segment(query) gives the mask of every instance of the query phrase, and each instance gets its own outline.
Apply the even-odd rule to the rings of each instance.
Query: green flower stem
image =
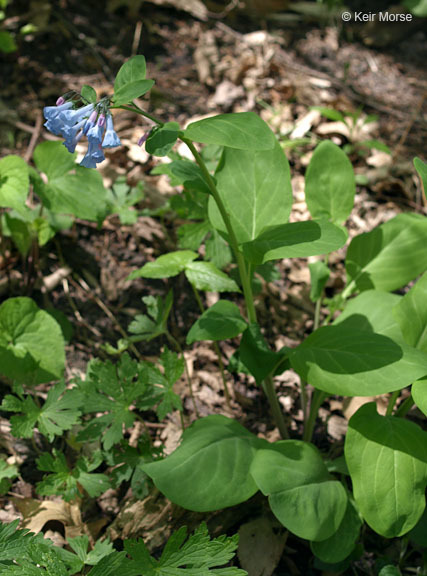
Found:
[[[168,330],[166,330],[165,334],[168,340],[175,348],[182,357],[184,361],[184,365],[188,387],[189,389],[190,396],[192,400],[196,416],[199,418],[199,415],[196,403],[193,389],[191,379],[186,361],[183,350],[180,344]],[[181,421],[183,425],[183,418],[181,412]]]
[[[318,411],[320,407],[327,395],[326,393],[320,390],[315,389],[311,399],[309,415],[304,430],[303,440],[309,442],[311,441],[314,429],[315,422],[318,414]]]
[[[132,106],[121,105],[119,106],[110,106],[111,109],[121,109],[136,113],[145,117],[149,119],[161,127],[164,123],[154,116],[138,107],[136,104],[132,103]]]
[[[202,158],[191,140],[181,136],[181,139],[189,148],[202,172],[207,184],[220,212],[227,230],[230,245],[234,254],[239,269],[240,277],[244,295],[249,323],[257,323],[257,318],[256,311],[253,298],[251,282],[243,255],[239,249],[238,242],[236,237],[228,214],[216,187],[215,183]],[[275,392],[272,376],[268,376],[263,383],[263,388],[268,399],[274,420],[283,438],[289,438],[289,434],[284,420],[282,411]]]
[[[245,261],[243,255],[239,249],[237,240],[228,214],[211,175],[208,170],[202,158],[191,140],[185,138],[181,138],[184,143],[188,146],[193,155],[205,178],[210,191],[217,205],[222,217],[228,233],[229,242],[237,262],[245,300],[249,322],[254,324],[257,321],[250,280],[248,275]]]
[[[395,404],[400,394],[400,390],[397,390],[392,393],[387,407],[386,414],[388,416],[392,414]]]
[[[227,382],[225,376],[224,366],[222,360],[221,352],[218,343],[215,341],[213,341],[214,348],[217,355],[220,371],[223,384],[224,392],[225,397],[227,406],[231,409],[231,398]],[[198,291],[194,284],[190,282],[195,296],[196,301],[199,307],[200,312],[203,314],[205,310],[205,308],[201,299]]]

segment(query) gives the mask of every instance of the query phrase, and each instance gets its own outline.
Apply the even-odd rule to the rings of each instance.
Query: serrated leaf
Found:
[[[218,341],[236,337],[247,328],[247,324],[240,314],[239,308],[234,303],[224,300],[220,300],[206,310],[192,326],[187,336],[187,344],[191,344],[197,341],[207,340]]]
[[[129,569],[130,567],[130,561],[126,557],[126,552],[117,552],[115,551],[107,556],[103,557],[97,565],[92,568],[88,574],[88,576],[116,576],[120,573],[127,576],[132,574]]]
[[[58,382],[49,392],[38,418],[38,424],[40,432],[47,437],[52,442],[55,436],[61,436],[65,430],[70,430],[73,425],[77,423],[81,414],[79,409],[81,405],[81,396],[72,391],[65,392],[65,384]]]
[[[128,328],[129,332],[134,335],[129,339],[134,342],[143,341],[149,341],[163,334],[167,331],[167,323],[173,301],[173,293],[171,289],[165,298],[151,296],[143,297],[142,300],[146,305],[149,316],[145,315],[137,315]]]
[[[180,379],[184,371],[185,365],[185,359],[179,356],[166,347],[159,359],[160,364],[163,368],[163,372],[153,365],[149,366],[148,371],[148,380],[149,384],[159,389],[159,393],[156,395],[159,401],[156,411],[159,420],[163,421],[166,415],[174,410],[178,410],[182,411],[182,403],[179,395],[174,392],[173,387],[176,382]]]
[[[61,495],[67,501],[74,500],[82,495],[78,485],[81,485],[86,491],[90,497],[95,498],[104,492],[111,486],[108,477],[103,474],[89,473],[87,464],[84,459],[80,458],[72,471],[68,465],[64,455],[53,449],[53,456],[48,453],[43,453],[38,459],[37,463],[40,470],[51,473],[44,477],[42,481],[37,484],[37,490],[40,495]]]
[[[223,536],[211,540],[205,523],[204,523],[186,540],[187,527],[182,527],[170,537],[158,562],[152,558],[142,540],[136,541],[128,541],[125,545],[127,552],[134,560],[133,565],[138,574],[144,574],[144,576],[209,576],[214,574],[228,576],[243,576],[248,574],[244,571],[236,568],[228,568],[218,569],[218,567],[229,562],[234,555],[238,542],[238,537],[234,536],[230,538]]]
[[[350,419],[345,444],[345,455],[353,486],[353,491],[357,506],[369,526],[378,533],[387,538],[400,537],[416,525],[425,508],[425,492],[427,480],[427,433],[412,422],[392,416],[380,416],[376,410],[376,404],[372,402],[362,406]]]
[[[97,439],[101,436],[104,449],[108,450],[123,438],[123,429],[133,425],[135,417],[130,407],[141,397],[147,393],[146,373],[142,364],[135,363],[136,370],[129,373],[123,373],[123,365],[128,364],[130,360],[125,353],[120,360],[118,366],[109,361],[92,360],[89,364],[85,382],[79,383],[79,388],[85,396],[82,405],[85,413],[106,412],[106,414],[90,421],[78,434],[77,439],[81,441]]]

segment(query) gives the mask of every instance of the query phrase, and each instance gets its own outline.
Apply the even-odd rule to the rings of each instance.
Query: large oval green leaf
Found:
[[[337,531],[327,539],[320,542],[311,542],[311,548],[313,553],[321,560],[326,563],[335,564],[343,561],[350,555],[354,548],[359,535],[362,524],[359,514],[353,502],[349,499],[344,517]]]
[[[299,258],[329,253],[343,246],[348,238],[345,230],[325,220],[317,220],[282,224],[268,228],[252,241],[243,244],[243,251],[246,259],[255,264],[262,264],[272,260],[297,257]]]
[[[420,215],[407,213],[399,215],[371,231],[355,237],[349,245],[346,258],[346,267],[348,282],[347,293],[356,290],[363,291],[375,288],[382,291],[393,291],[400,288],[427,270],[427,218]]]
[[[287,223],[292,205],[292,196],[289,163],[277,141],[274,148],[268,151],[252,151],[236,150],[229,148],[225,149],[216,174],[217,188],[226,209],[239,244],[253,240],[267,227]],[[227,233],[222,217],[213,198],[209,197],[209,220],[215,228],[225,234]]]
[[[250,433],[237,422],[220,415],[214,415],[198,420],[184,432],[181,445],[172,454],[161,461],[146,464],[141,467],[153,480],[158,489],[173,502],[187,509],[202,512],[215,510],[241,503],[251,497],[258,489],[249,471],[256,450],[266,446],[267,442],[258,438]]]
[[[386,336],[369,331],[366,318],[362,315],[354,314],[336,325],[323,327],[315,331],[299,346],[290,353],[289,358],[293,367],[303,379],[315,387],[328,393],[346,396],[366,396],[377,395],[403,388],[427,374],[427,354],[403,344],[398,344]]]
[[[101,175],[95,170],[84,168],[75,164],[75,154],[70,154],[60,142],[44,142],[37,146],[34,155],[34,160],[39,171],[44,172],[47,176],[48,182],[44,183],[40,177],[34,177],[34,184],[35,190],[42,200],[44,205],[52,212],[73,215],[79,218],[92,221],[102,221],[107,212],[106,193]]]
[[[405,344],[400,327],[393,314],[393,308],[403,299],[400,295],[373,290],[368,290],[360,294],[346,303],[346,307],[333,324],[337,325],[352,316],[357,315],[362,327],[363,322],[362,315],[365,319],[365,326],[366,330],[387,336],[399,344]]]
[[[187,128],[185,132],[185,137],[196,142],[207,144],[213,144],[243,150],[250,150],[254,151],[263,150],[271,150],[277,143],[274,134],[268,126],[259,116],[252,112],[242,112],[240,113],[221,114],[191,123]]]
[[[427,378],[423,378],[415,382],[414,382],[411,388],[411,393],[414,401],[418,408],[427,416]]]
[[[345,457],[352,480],[354,496],[359,510],[371,528],[383,536],[389,538],[402,536],[414,527],[420,518],[425,508],[425,492],[427,480],[427,434],[412,422],[392,416],[381,416],[377,413],[375,403],[370,403],[361,407],[350,420],[345,443]]]
[[[320,143],[315,150],[308,166],[305,179],[305,194],[307,206],[313,218],[321,218],[326,217],[337,223],[343,223],[350,214],[354,204],[355,186],[355,179],[352,165],[344,151],[331,141],[326,140]]]
[[[60,378],[63,373],[65,361],[64,341],[61,329],[59,325],[50,314],[38,308],[35,302],[29,298],[23,297],[7,299],[0,307],[0,373],[11,379],[15,379],[28,385],[33,385]]]
[[[336,532],[342,521],[347,507],[347,495],[342,484],[330,476],[317,449],[312,445],[298,440],[287,440],[273,444],[270,449],[260,450],[256,453],[251,468],[251,474],[263,494],[268,495],[271,509],[280,522],[289,530],[298,536],[310,540],[323,541]]]

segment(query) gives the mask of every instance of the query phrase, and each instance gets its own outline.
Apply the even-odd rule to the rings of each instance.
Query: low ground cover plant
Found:
[[[152,88],[143,55],[128,60],[117,73],[113,96],[98,100],[95,91],[86,85],[81,94],[67,93],[45,109],[46,127],[66,141],[41,143],[34,152],[35,169],[14,155],[0,161],[1,244],[10,238],[24,257],[50,241],[57,231],[79,218],[100,222],[112,211],[127,219],[127,208],[141,199],[141,191],[107,192],[95,168],[104,158],[104,150],[121,144],[112,124],[114,108],[126,109],[150,120],[153,126],[140,141],[151,155],[171,158],[156,171],[166,173],[181,190],[169,203],[188,222],[179,229],[179,249],[163,255],[132,273],[129,278],[166,279],[183,274],[200,307],[200,316],[186,335],[186,345],[209,340],[219,354],[218,341],[241,338],[228,369],[251,374],[265,394],[282,440],[271,443],[254,435],[235,419],[215,414],[197,420],[184,431],[179,448],[165,457],[145,433],[136,448],[128,445],[124,432],[151,410],[161,422],[173,410],[184,411],[173,385],[187,372],[182,349],[167,327],[173,300],[172,290],[163,298],[145,297],[146,314],[137,315],[116,347],[106,346],[112,360],[91,360],[85,377],[64,383],[64,334],[56,318],[27,297],[8,298],[0,307],[0,371],[11,387],[0,408],[10,415],[12,435],[30,439],[36,427],[43,438],[36,464],[43,477],[36,487],[39,495],[59,495],[67,501],[97,497],[108,488],[130,483],[135,497],[144,498],[153,484],[172,502],[191,511],[210,512],[243,503],[259,491],[267,498],[271,511],[286,530],[309,543],[318,566],[344,573],[362,554],[366,526],[382,538],[412,542],[387,573],[396,574],[427,536],[425,502],[427,475],[427,432],[405,416],[414,404],[427,414],[427,218],[417,213],[400,214],[369,232],[354,237],[348,245],[345,262],[346,282],[342,291],[327,301],[324,289],[330,273],[327,256],[345,245],[349,236],[344,224],[352,210],[355,192],[354,170],[345,152],[329,140],[318,144],[304,177],[306,201],[312,220],[289,223],[292,206],[290,167],[283,150],[268,125],[252,112],[222,114],[191,123],[185,130],[175,122],[164,123],[133,102]],[[187,540],[184,528],[173,535],[159,560],[152,558],[142,542],[128,541],[120,553],[107,542],[99,542],[90,550],[84,535],[68,542],[73,552],[57,549],[36,536],[17,531],[15,525],[0,527],[0,574],[128,574],[244,574],[239,568],[216,568],[229,562],[237,545],[236,537],[210,540],[204,524]],[[274,262],[286,258],[306,258],[318,256],[310,265],[311,299],[315,305],[314,330],[294,348],[271,349],[258,320],[254,297],[261,276],[266,283],[275,277]],[[332,457],[311,443],[320,406],[329,397],[375,396],[389,394],[387,414],[379,415],[375,402],[364,403],[350,419],[342,451]],[[291,368],[299,376],[304,425],[302,437],[292,437],[275,391],[274,377]],[[163,335],[169,343],[155,363],[144,360],[136,346]],[[19,471],[0,460],[0,487],[6,492]],[[88,150],[79,167],[75,165],[75,146],[87,137]],[[220,300],[205,310],[200,294],[204,291],[221,293]],[[187,144],[194,162],[172,151],[177,140]],[[418,157],[413,163],[425,187],[427,167]],[[30,180],[37,200],[30,209],[26,203]],[[37,385],[52,382],[46,397],[38,394]],[[320,311],[326,306],[330,313],[323,319]],[[65,454],[61,438],[73,455]],[[197,249],[204,243],[204,259]],[[92,442],[98,450],[86,450]],[[224,380],[224,395],[230,395]]]

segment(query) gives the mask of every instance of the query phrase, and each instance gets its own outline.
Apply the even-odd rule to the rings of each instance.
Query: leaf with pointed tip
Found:
[[[403,337],[407,344],[427,353],[427,273],[424,274],[411,289],[400,301],[393,309],[393,314],[399,324]]]
[[[353,491],[357,506],[369,526],[378,533],[387,538],[399,537],[411,530],[417,523],[425,508],[425,492],[427,481],[427,433],[412,422],[393,416],[381,416],[377,413],[376,404],[372,402],[362,406],[350,419],[345,444],[345,455],[353,486]]]
[[[352,165],[344,151],[331,141],[325,140],[316,147],[307,169],[305,180],[305,195],[308,208],[313,218],[328,218],[337,223],[343,223],[350,214],[354,204],[355,186],[355,179]]]
[[[227,274],[220,270],[211,262],[202,262],[198,261],[188,263],[185,268],[185,274],[190,283],[194,285],[197,290],[216,292],[240,292],[240,289],[234,280],[230,278]]]
[[[265,447],[267,443],[250,433],[237,422],[220,415],[212,415],[198,420],[184,431],[181,445],[170,455],[160,461],[145,464],[141,467],[153,480],[158,489],[173,502],[187,509],[195,511],[211,511],[235,505],[248,499],[258,490],[249,472],[249,469],[256,450],[261,447]]]
[[[365,316],[354,314],[336,325],[321,327],[314,332],[299,346],[289,353],[291,365],[303,379],[319,389],[329,393],[347,396],[372,396],[404,388],[427,373],[427,355],[404,344],[399,345],[389,338],[373,332]]]
[[[327,254],[339,248],[346,242],[347,234],[344,229],[325,220],[287,223],[269,227],[252,241],[244,243],[242,247],[245,257],[254,264],[262,264],[272,260],[287,258],[299,258],[322,254]]]
[[[252,112],[243,112],[239,113],[222,114],[194,122],[190,124],[185,131],[184,136],[193,141],[208,144],[214,144],[242,150],[271,150],[277,142],[274,134],[268,126],[259,116]]]
[[[154,261],[146,264],[141,268],[131,273],[127,279],[132,280],[141,277],[145,278],[160,279],[172,277],[177,275],[183,271],[188,263],[194,260],[198,257],[198,253],[184,249],[183,251],[175,251],[161,256]]]
[[[265,151],[238,150],[230,148],[225,148],[215,174],[218,192],[226,209],[239,244],[252,241],[260,235],[266,227],[287,223],[292,205],[292,194],[289,163],[278,142],[274,146],[271,150]],[[227,231],[220,212],[212,196],[209,197],[208,212],[212,226],[226,236]]]
[[[206,310],[192,326],[187,336],[187,344],[191,344],[197,341],[208,340],[217,341],[235,337],[247,329],[247,324],[240,314],[239,309],[236,304],[225,300],[220,300]]]
[[[427,217],[410,213],[403,213],[381,225],[370,232],[356,236],[351,242],[348,249],[346,259],[347,282],[349,291],[363,291],[374,288],[383,291],[393,291],[400,288],[427,270],[427,250],[425,249],[427,240]]]
[[[280,522],[289,530],[301,538],[318,541],[326,540],[336,532],[343,520],[347,505],[347,495],[343,485],[330,476],[319,452],[313,445],[297,440],[287,440],[274,443],[268,449],[256,451],[251,467],[250,472],[261,491],[268,496],[271,509]]]

